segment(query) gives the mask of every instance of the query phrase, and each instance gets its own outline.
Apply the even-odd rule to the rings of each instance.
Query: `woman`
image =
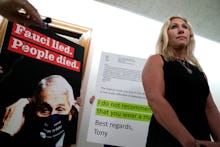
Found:
[[[192,28],[186,19],[178,16],[173,16],[164,24],[161,30],[156,47],[157,51],[157,54],[150,56],[147,61],[143,70],[142,77],[144,88],[149,105],[153,111],[153,115],[150,123],[146,147],[181,147],[179,146],[188,147],[198,147],[202,146],[211,147],[220,147],[220,115],[218,109],[213,100],[208,84],[208,82],[202,69],[193,53],[195,44]],[[212,140],[210,137],[211,134]]]

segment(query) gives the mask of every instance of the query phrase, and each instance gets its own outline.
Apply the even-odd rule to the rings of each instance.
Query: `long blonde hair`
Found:
[[[156,53],[161,54],[165,59],[167,61],[175,60],[174,51],[174,49],[169,47],[168,44],[169,40],[167,31],[172,19],[177,18],[179,18],[186,22],[188,24],[190,33],[190,40],[188,46],[187,44],[186,56],[186,60],[188,61],[199,68],[202,72],[202,69],[198,61],[194,55],[195,43],[194,35],[191,24],[187,21],[187,19],[180,16],[173,16],[169,18],[163,25],[160,32],[159,37],[156,44]]]

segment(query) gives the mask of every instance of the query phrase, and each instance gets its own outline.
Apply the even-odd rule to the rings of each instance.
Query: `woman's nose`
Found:
[[[178,33],[180,34],[184,33],[184,28],[180,27],[178,29]]]

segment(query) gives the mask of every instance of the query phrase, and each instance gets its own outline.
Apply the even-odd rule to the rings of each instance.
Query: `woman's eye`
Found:
[[[188,29],[188,26],[186,25],[181,26],[186,29]]]
[[[177,25],[172,25],[171,24],[170,29],[173,29],[177,27]]]

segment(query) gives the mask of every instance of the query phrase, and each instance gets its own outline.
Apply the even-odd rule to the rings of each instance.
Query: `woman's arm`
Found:
[[[208,121],[210,129],[211,129],[213,140],[220,143],[220,114],[216,105],[215,104],[211,94],[211,92],[208,96],[206,106],[206,114]]]
[[[213,140],[214,140],[214,142],[212,141],[200,140],[196,141],[201,145],[205,146],[206,147],[220,147],[220,114],[216,105],[215,104],[211,94],[210,92],[207,98],[206,109],[206,116],[208,120],[209,126],[211,130]]]
[[[164,97],[165,89],[164,80],[163,65],[163,61],[160,55],[153,55],[148,58],[148,59],[143,70],[142,77],[143,84],[146,95],[148,102],[148,103],[152,110],[155,117],[160,124],[169,132],[185,147],[189,147],[195,145],[195,140],[193,137],[181,123],[178,118],[175,112],[171,106]]]

